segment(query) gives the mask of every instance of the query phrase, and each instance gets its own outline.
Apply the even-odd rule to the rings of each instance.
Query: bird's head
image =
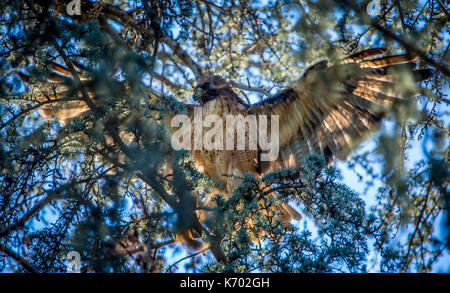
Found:
[[[215,75],[213,76],[209,76],[203,78],[198,81],[198,85],[194,89],[193,100],[203,104],[219,96],[221,91],[231,89],[230,85],[220,76]]]

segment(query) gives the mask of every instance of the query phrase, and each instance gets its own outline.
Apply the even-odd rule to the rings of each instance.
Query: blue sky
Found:
[[[382,183],[378,181],[374,181],[372,186],[368,187],[364,182],[360,181],[355,171],[347,166],[347,161],[337,161],[336,166],[342,171],[342,182],[348,185],[359,194],[366,201],[367,207],[367,211],[376,204],[375,198]],[[423,140],[419,141],[416,137],[413,141],[407,153],[409,160],[405,163],[406,167],[411,167],[417,162],[426,158],[426,150],[428,146],[425,145]],[[367,140],[357,149],[353,153],[353,155],[367,151],[373,152],[376,145],[376,133],[371,138]],[[440,261],[436,264],[433,271],[450,271],[450,255],[444,252],[444,257],[441,257]],[[445,125],[449,126],[450,119],[448,115],[450,108],[448,105],[441,104],[437,110],[439,117],[445,117]],[[315,228],[311,221],[305,218],[297,223],[302,228],[305,223],[309,230],[314,231]],[[441,240],[447,235],[443,225],[438,225],[435,232]],[[251,103],[257,102],[260,98],[257,94],[248,92]],[[287,13],[291,16],[291,21],[295,23],[298,14],[295,10],[291,10]],[[355,26],[353,28],[355,34],[360,33],[366,29],[365,27]],[[419,99],[417,108],[422,109],[424,106],[424,100]],[[365,175],[365,170],[357,166],[356,171],[361,175]],[[374,165],[374,171],[378,173],[382,170],[380,165]],[[385,121],[382,125],[387,128],[392,127],[392,123]],[[179,28],[174,27],[173,32],[174,36],[177,36]],[[375,40],[369,39],[362,39],[362,43],[366,42],[371,43]],[[268,1],[259,1],[261,7],[267,5]],[[372,271],[377,271],[377,266],[367,267]],[[438,222],[444,221],[445,214],[442,214]],[[329,31],[330,35],[336,37],[335,32]],[[444,93],[450,93],[448,87]],[[253,74],[259,74],[256,70]],[[424,4],[424,0],[419,1]],[[450,39],[447,35],[446,40]],[[272,92],[274,95],[276,92]]]
[[[375,198],[377,193],[377,189],[381,186],[380,182],[375,182],[375,184],[366,190],[366,185],[359,180],[354,170],[350,169],[345,162],[337,162],[336,165],[342,172],[343,178],[343,182],[359,193],[366,202],[367,204],[367,210],[376,203]],[[414,140],[413,144],[408,152],[410,160],[407,165],[411,166],[416,162],[426,157],[426,152],[424,148],[423,141]],[[447,253],[437,264],[434,269],[434,271],[450,271],[450,257]],[[363,145],[354,152],[355,154],[374,149],[376,143],[374,139],[376,135],[371,139],[367,140]],[[43,218],[47,220],[50,223],[56,219],[57,211],[51,208],[48,209],[44,209],[42,213],[47,213]],[[449,106],[441,105],[438,110],[441,117],[445,117],[446,125],[447,127],[449,125],[450,119],[448,119]],[[316,230],[314,226],[306,217],[297,223],[301,227],[306,224],[306,226],[312,231]],[[186,253],[171,255],[174,251],[173,248],[166,251],[172,261],[174,262],[183,257]],[[29,226],[38,229],[45,227],[48,223],[35,221],[29,222]],[[248,93],[252,102],[258,101],[259,97],[254,93]],[[179,28],[175,25],[173,32],[175,36],[178,34]],[[446,231],[438,229],[435,233],[439,234],[446,233]],[[357,172],[364,174],[364,170],[362,168],[358,168]],[[380,172],[380,166],[375,166],[375,171]],[[420,109],[423,105],[419,100],[418,105]],[[389,121],[385,122],[386,127],[389,127]],[[266,1],[261,1],[261,5],[265,5]],[[449,89],[447,87],[446,94],[450,93]],[[183,268],[183,262],[178,267]],[[371,268],[376,271],[376,267]],[[295,12],[290,12],[294,14],[295,19]],[[119,27],[114,28],[119,29]]]

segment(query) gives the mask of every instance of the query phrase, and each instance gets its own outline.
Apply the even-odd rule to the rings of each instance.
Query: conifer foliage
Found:
[[[366,8],[370,1],[318,0],[293,1],[121,0],[64,1],[0,0],[0,272],[66,272],[68,264],[67,254],[73,250],[80,254],[80,272],[426,272],[449,267],[450,214],[448,146],[449,40],[449,8],[444,0],[412,1],[379,1],[379,11],[369,15]],[[397,105],[364,147],[356,150],[346,161],[329,164],[320,155],[310,154],[302,158],[299,169],[281,169],[261,177],[245,174],[241,184],[228,198],[219,193],[214,197],[213,220],[200,223],[196,214],[207,194],[214,192],[212,180],[196,168],[190,152],[172,150],[169,118],[175,113],[184,113],[199,79],[212,73],[220,75],[229,80],[241,99],[249,104],[268,98],[295,81],[307,67],[323,59],[333,62],[362,49],[384,46],[392,53],[405,52],[419,56],[419,67],[432,69],[432,75],[420,84],[421,93]],[[297,207],[303,218],[286,226],[265,209],[283,200]],[[197,247],[193,249],[177,241],[176,234],[192,227]],[[88,108],[80,115],[58,120],[54,113],[78,106],[80,101]],[[69,70],[60,87],[49,81],[57,79],[54,68],[59,64]],[[100,93],[104,102],[98,105],[91,100],[90,90]],[[351,184],[344,184],[346,176],[360,177]],[[125,140],[122,133],[128,133],[134,140]],[[398,84],[399,91],[409,85]]]

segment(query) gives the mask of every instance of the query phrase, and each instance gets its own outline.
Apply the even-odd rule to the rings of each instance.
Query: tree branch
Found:
[[[182,258],[171,265],[167,268],[165,272],[166,272],[166,273],[171,271],[172,267],[177,266],[175,265],[183,261],[184,260],[194,257],[197,255],[198,255],[207,251],[208,250],[210,249],[208,248],[206,248],[200,251],[190,255]]]
[[[242,84],[232,81],[230,81],[230,85],[232,85],[232,86],[243,90],[250,91],[258,92],[263,94],[270,98],[272,96],[269,91],[266,90],[262,88],[250,87],[252,86],[246,86]]]
[[[17,229],[24,226],[28,220],[32,217],[46,205],[53,199],[49,196],[48,196],[42,200],[38,203],[26,213],[17,221],[13,224],[0,230],[0,238],[7,236],[8,234]]]
[[[77,85],[79,85],[79,91],[81,92],[82,98],[88,106],[92,113],[97,119],[101,119],[102,115],[99,109],[90,97],[84,84],[81,80],[71,61],[66,54],[54,35],[49,35],[50,42],[63,60]],[[151,174],[152,170],[140,168],[139,173],[139,177],[153,189],[172,209],[177,210],[178,204],[176,197],[168,193],[164,188],[161,183],[157,181],[155,177]],[[203,76],[201,69],[192,59],[188,54],[181,49],[179,43],[170,38],[168,35],[164,34],[162,39],[173,51],[194,73],[197,79]],[[135,151],[132,151],[123,141],[111,123],[104,123],[105,129],[119,148],[126,156],[132,160],[136,157]],[[210,244],[210,248],[217,261],[224,263],[226,260],[225,256],[220,246],[220,241],[215,239],[211,239]],[[201,225],[194,213],[192,213],[192,226],[201,236],[204,232],[210,234],[202,224]],[[41,22],[48,22],[48,11],[44,10],[42,14],[38,13],[29,1],[27,1],[29,7]],[[214,235],[209,235],[213,237]]]
[[[420,58],[428,64],[448,77],[450,76],[450,70],[444,65],[437,62],[431,58],[424,52],[416,47],[414,44],[407,40],[404,36],[398,35],[384,27],[376,21],[372,20],[368,17],[364,16],[365,10],[360,7],[351,1],[343,0],[339,2],[345,3],[349,7],[355,12],[359,15],[363,15],[361,18],[365,24],[372,26],[383,34],[387,37],[396,41],[405,48],[408,52],[417,54]]]
[[[1,244],[0,245],[0,251],[14,259],[16,262],[28,271],[32,273],[39,273],[39,272],[36,268],[23,258],[19,255],[7,247]]]
[[[161,40],[170,47],[174,54],[188,67],[189,67],[194,74],[196,78],[196,80],[198,80],[204,77],[203,71],[199,65],[182,49],[179,43],[171,38],[166,34],[164,34]]]
[[[426,53],[417,48],[411,43],[405,40],[401,37],[388,30],[382,26],[378,24],[374,24],[374,27],[388,37],[395,40],[403,46],[408,52],[412,52],[417,54],[421,59],[448,77],[450,77],[450,70],[442,64],[438,63],[434,60],[432,58],[428,57]]]
[[[404,258],[404,263],[401,270],[402,272],[406,272],[409,265],[411,261],[410,258],[411,251],[414,243],[414,238],[418,231],[420,232],[420,228],[423,223],[422,224],[422,219],[426,209],[427,209],[428,204],[428,200],[430,196],[432,188],[432,181],[430,180],[427,187],[426,195],[422,208],[421,208],[415,228],[408,243],[408,249],[406,254]]]

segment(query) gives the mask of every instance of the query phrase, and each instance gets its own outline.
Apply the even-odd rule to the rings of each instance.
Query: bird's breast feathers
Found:
[[[241,150],[234,149],[230,150],[225,149],[225,143],[224,147],[221,151],[216,149],[210,150],[203,148],[199,150],[193,150],[193,156],[197,166],[201,170],[210,177],[225,183],[228,181],[226,175],[234,175],[229,173],[234,173],[242,175],[245,172],[254,171],[257,155],[257,151]],[[226,121],[226,116],[231,115],[241,115],[245,117],[247,114],[246,107],[240,103],[236,102],[234,98],[230,97],[218,97],[207,102],[202,105],[202,118],[205,122],[208,115],[218,115],[221,119],[223,130],[223,137],[224,143],[226,135],[231,135],[227,132]],[[217,125],[211,125],[208,127],[202,127],[203,140],[208,132]],[[238,143],[236,138],[235,143]]]

